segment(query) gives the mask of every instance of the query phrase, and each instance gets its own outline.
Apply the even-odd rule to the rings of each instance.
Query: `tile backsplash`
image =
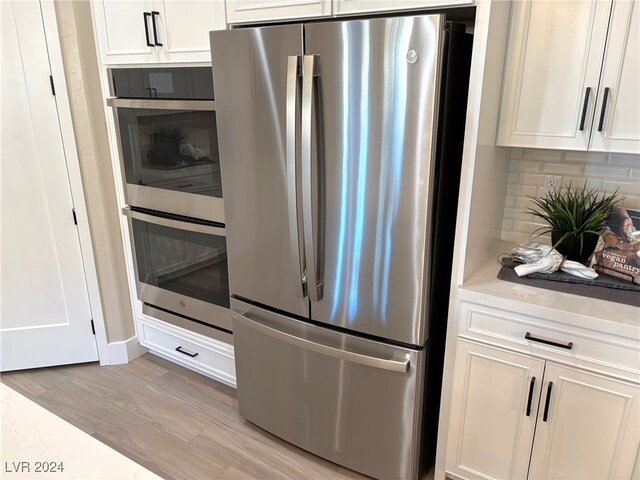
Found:
[[[553,150],[511,148],[510,161],[501,239],[508,242],[521,243],[531,239],[533,231],[547,224],[524,212],[532,204],[528,196],[542,196],[545,175],[562,176],[562,186],[571,183],[573,187],[582,186],[586,180],[588,188],[596,188],[602,192],[611,193],[617,189],[624,198],[620,205],[640,209],[640,155],[624,154],[615,154]],[[549,235],[540,237],[543,241],[549,239]]]

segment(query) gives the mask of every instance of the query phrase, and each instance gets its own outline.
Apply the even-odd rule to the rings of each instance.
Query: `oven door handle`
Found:
[[[146,99],[128,99],[111,97],[106,100],[107,105],[111,107],[133,108],[154,109],[183,110],[191,110],[216,111],[216,102],[213,100],[176,100]]]
[[[153,224],[181,230],[226,237],[226,232],[224,228],[203,224],[184,221],[177,218],[167,218],[150,214],[144,213],[134,210],[129,207],[122,208],[122,213],[131,219],[135,219]]]

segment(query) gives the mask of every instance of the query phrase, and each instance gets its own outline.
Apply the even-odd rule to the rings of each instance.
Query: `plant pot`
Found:
[[[556,250],[568,259],[576,261],[581,263],[585,263],[593,252],[596,246],[599,236],[599,235],[591,233],[580,235],[582,236],[569,236],[561,242],[557,244],[564,234],[554,230],[551,234],[552,245],[555,245]]]

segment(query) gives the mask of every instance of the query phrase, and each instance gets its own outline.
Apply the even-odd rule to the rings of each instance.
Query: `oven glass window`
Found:
[[[222,198],[222,192],[215,111],[204,111],[125,108],[119,107],[117,111],[126,183]]]
[[[226,238],[222,236],[188,231],[154,224],[132,218],[132,224],[138,273],[140,282],[224,307],[229,309],[229,295]]]

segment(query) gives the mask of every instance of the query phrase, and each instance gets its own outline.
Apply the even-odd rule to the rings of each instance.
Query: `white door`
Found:
[[[179,62],[211,62],[209,32],[213,30],[222,30],[226,29],[225,8],[224,2],[220,1],[182,0],[155,0],[154,7],[159,13],[156,18],[161,37],[160,41],[163,45],[159,53],[162,61]]]
[[[566,479],[597,480],[630,478],[640,443],[640,391],[639,386],[547,362],[530,469],[530,479]]]
[[[598,99],[590,150],[635,153],[640,154],[640,4],[636,1],[615,1],[613,7]]]
[[[154,9],[153,0],[102,0],[91,2],[94,20],[94,24],[100,45],[99,49],[102,53],[102,63],[108,64],[127,63],[146,63],[158,61],[157,48],[155,44],[152,13]],[[158,34],[156,21],[156,33]]]
[[[455,381],[452,394],[446,464],[446,471],[462,478],[473,479],[525,479],[527,474],[544,369],[544,361],[494,348],[458,339],[454,377]]]
[[[612,0],[583,1],[567,1],[563,0],[535,1],[530,0],[512,3],[509,45],[503,86],[498,144],[507,146],[587,150],[592,123]]]
[[[0,1],[1,42],[0,214],[0,370],[4,371],[62,364],[94,361],[98,359],[95,338],[92,331],[91,315],[78,235],[72,212],[73,205],[57,112],[56,101],[51,89],[49,61],[40,6],[36,1]]]

